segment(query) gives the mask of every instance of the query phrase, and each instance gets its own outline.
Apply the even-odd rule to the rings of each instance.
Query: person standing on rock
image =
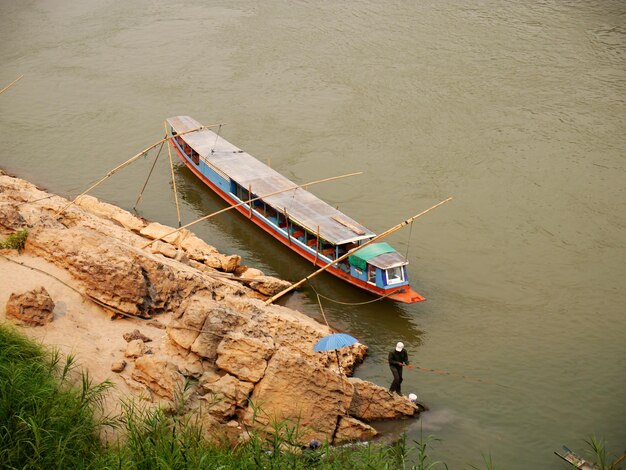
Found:
[[[404,344],[402,342],[398,342],[394,350],[391,351],[388,356],[389,367],[393,375],[393,380],[389,390],[390,394],[394,392],[401,395],[402,371],[404,366],[409,366],[408,353],[404,348]]]

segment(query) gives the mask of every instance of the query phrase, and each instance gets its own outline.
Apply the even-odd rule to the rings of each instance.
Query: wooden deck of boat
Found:
[[[219,173],[225,174],[246,190],[250,189],[255,196],[261,196],[296,186],[296,184],[207,128],[199,131],[186,134],[182,137],[200,156],[207,164]],[[321,238],[335,245],[349,243],[375,236],[373,232],[307,191],[301,188],[294,191],[289,191],[262,199],[269,205],[282,214],[287,213],[290,218],[316,235],[318,230]],[[188,116],[177,116],[166,120],[177,133],[200,127],[202,124]]]

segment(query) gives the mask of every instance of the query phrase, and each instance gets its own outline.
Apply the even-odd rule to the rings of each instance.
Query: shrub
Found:
[[[7,239],[3,241],[0,241],[0,249],[15,249],[21,251],[24,247],[28,234],[28,229],[21,229],[7,237]]]

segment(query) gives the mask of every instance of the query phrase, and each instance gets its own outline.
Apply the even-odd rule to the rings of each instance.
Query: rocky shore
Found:
[[[349,376],[366,355],[367,347],[361,344],[339,350],[340,369],[335,354],[312,352],[316,342],[333,331],[302,313],[277,305],[266,306],[262,300],[284,289],[290,284],[243,265],[239,256],[222,254],[186,229],[158,240],[175,229],[142,219],[115,206],[85,195],[70,206],[67,199],[44,192],[28,182],[0,172],[0,238],[3,239],[21,229],[29,230],[23,251],[0,249],[0,320],[20,324],[26,334],[67,354],[74,354],[95,381],[111,380],[116,386],[108,401],[109,410],[118,410],[120,399],[131,396],[153,403],[166,404],[184,398],[183,413],[197,413],[206,431],[244,440],[249,429],[267,430],[276,420],[298,423],[303,444],[313,439],[335,443],[372,439],[377,433],[370,422],[418,416],[418,408],[403,397],[389,395],[384,387]]]

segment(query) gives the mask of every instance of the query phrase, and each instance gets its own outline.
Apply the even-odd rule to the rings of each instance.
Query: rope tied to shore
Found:
[[[318,291],[310,284],[311,289],[315,292],[318,298],[319,303],[319,298],[323,298],[329,301],[340,305],[353,306],[358,306],[365,305],[377,302],[386,298],[398,292],[394,291],[378,297],[372,300],[360,302],[345,302],[334,299],[331,298],[318,293]],[[321,308],[321,303],[320,306]]]

